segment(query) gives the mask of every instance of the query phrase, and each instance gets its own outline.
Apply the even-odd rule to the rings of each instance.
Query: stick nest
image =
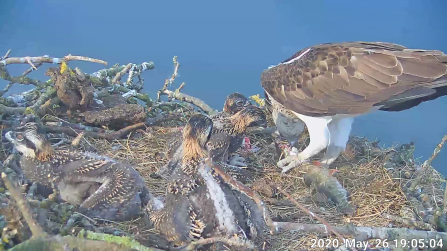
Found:
[[[275,147],[273,135],[249,134],[252,147],[259,148],[258,152],[239,149],[239,155],[245,157],[248,165],[247,169],[254,173],[247,185],[258,192],[266,203],[271,216],[274,221],[318,224],[319,222],[297,208],[271,185],[279,186],[288,191],[300,203],[324,219],[333,226],[352,224],[367,227],[412,227],[401,223],[395,222],[382,215],[386,214],[423,221],[420,211],[424,200],[435,208],[442,205],[444,189],[441,175],[432,168],[429,168],[419,189],[420,196],[413,197],[406,194],[405,190],[417,173],[419,166],[413,158],[414,145],[404,145],[397,149],[381,149],[378,144],[359,137],[352,137],[345,152],[330,167],[340,170],[334,175],[349,193],[351,202],[357,209],[353,215],[347,216],[338,212],[336,206],[310,190],[303,181],[304,168],[296,168],[283,175],[275,165],[282,153]],[[166,191],[166,182],[160,179],[152,178],[151,174],[155,172],[167,162],[165,155],[167,145],[177,134],[188,117],[184,117],[177,121],[168,121],[163,126],[151,127],[133,132],[126,139],[110,141],[88,138],[82,140],[78,150],[95,149],[99,153],[121,161],[130,162],[140,172],[148,187],[155,196],[163,196]],[[286,232],[275,235],[267,234],[263,240],[257,240],[257,246],[277,250],[296,250],[302,247],[310,247],[313,239],[324,237],[316,233]],[[112,227],[132,236],[143,244],[154,245],[153,238],[156,233],[150,226],[146,216],[132,221],[119,223],[111,222],[100,226],[105,227]],[[308,135],[303,135],[298,143],[298,150],[302,150],[309,142]],[[321,154],[314,159],[320,159]]]

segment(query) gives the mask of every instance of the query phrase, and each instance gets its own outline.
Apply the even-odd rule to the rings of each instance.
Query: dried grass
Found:
[[[296,168],[283,175],[276,166],[279,157],[273,144],[273,138],[268,135],[261,135],[251,134],[249,136],[252,146],[261,148],[256,152],[248,152],[241,149],[239,154],[247,159],[249,170],[253,171],[254,182],[247,183],[248,187],[261,187],[258,191],[267,204],[273,220],[307,223],[318,223],[312,218],[298,209],[284,197],[272,189],[265,186],[253,186],[257,183],[278,185],[287,191],[299,202],[334,226],[352,223],[357,226],[382,227],[408,227],[391,221],[380,214],[385,213],[392,215],[401,216],[403,210],[412,207],[402,189],[414,176],[415,164],[397,166],[393,176],[387,169],[385,164],[389,159],[390,153],[397,153],[392,149],[382,150],[372,143],[362,138],[355,137],[351,138],[348,149],[332,166],[340,171],[335,175],[350,194],[351,203],[357,206],[357,210],[352,216],[345,216],[337,211],[335,206],[328,202],[318,202],[303,181],[304,170]],[[149,189],[157,196],[165,195],[166,183],[159,179],[150,178],[150,174],[155,172],[168,161],[163,157],[169,141],[176,136],[177,129],[159,127],[133,133],[126,139],[110,142],[103,140],[87,139],[100,153],[116,159],[132,163],[144,178]],[[262,240],[257,241],[258,245],[268,247],[277,250],[294,250],[310,248],[313,240],[322,237],[313,233],[291,232],[284,232],[273,236],[269,234]],[[441,205],[444,192],[442,176],[431,168],[430,172],[422,183],[427,194],[437,205]],[[130,222],[109,224],[141,240],[156,232],[148,226],[146,219],[141,218]],[[304,148],[309,140],[305,134],[300,141],[299,148]],[[395,177],[397,172],[399,177]]]

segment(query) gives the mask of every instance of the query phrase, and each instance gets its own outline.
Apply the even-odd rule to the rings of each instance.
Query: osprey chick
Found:
[[[22,126],[17,127],[15,131],[9,131],[5,136],[21,154],[20,163],[26,178],[49,188],[53,186],[58,189],[62,200],[80,206],[79,210],[86,213],[89,217],[96,217],[109,220],[120,221],[128,220],[139,214],[142,208],[148,203],[150,195],[148,190],[138,172],[133,167],[115,161],[107,157],[100,156],[90,153],[72,152],[61,150],[54,150],[43,133],[38,131],[37,123],[29,122]]]
[[[212,172],[204,160],[205,154],[205,144],[211,134],[213,126],[211,119],[203,115],[193,115],[185,126],[183,134],[183,154],[180,168],[175,169],[168,186],[164,209],[157,212],[153,212],[150,217],[155,229],[159,230],[167,239],[177,245],[183,245],[191,241],[216,236],[232,236],[236,234],[243,238],[250,236],[247,232],[251,229],[247,225],[245,212],[238,199],[228,185],[220,181]]]

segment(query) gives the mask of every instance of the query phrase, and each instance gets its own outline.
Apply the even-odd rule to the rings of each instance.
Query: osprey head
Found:
[[[246,127],[252,127],[256,126],[265,127],[267,126],[267,121],[266,116],[262,109],[256,106],[252,105],[246,107],[236,114],[239,117],[246,123]]]
[[[250,105],[250,101],[243,95],[239,93],[236,92],[229,95],[226,100],[223,109],[223,111],[227,113],[234,114],[238,112],[248,105]]]
[[[211,119],[210,118],[206,116],[201,114],[197,114],[190,117],[183,130],[183,139],[186,140],[194,140],[198,142],[201,147],[204,147],[210,136],[213,127],[213,123]]]
[[[5,137],[12,143],[17,150],[25,156],[35,158],[35,157],[42,158],[46,158],[52,151],[51,145],[46,139],[45,135],[39,132],[39,128],[35,122],[28,122],[22,126],[18,127],[13,131],[10,131],[5,134]]]

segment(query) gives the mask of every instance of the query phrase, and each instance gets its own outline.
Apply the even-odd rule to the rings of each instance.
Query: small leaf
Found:
[[[67,64],[65,63],[67,62],[62,62],[60,69],[60,73],[63,74],[68,68]]]
[[[255,95],[253,95],[249,97],[251,100],[255,101],[258,105],[263,106],[265,105],[265,100],[259,97],[261,96],[258,94]]]

